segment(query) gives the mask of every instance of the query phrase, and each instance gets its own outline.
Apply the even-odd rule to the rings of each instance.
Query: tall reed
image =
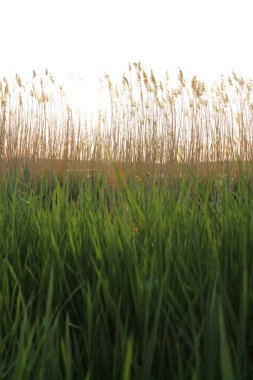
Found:
[[[0,120],[0,155],[2,171],[6,166],[30,161],[37,170],[47,167],[51,171],[81,170],[85,168],[104,168],[108,162],[130,164],[135,171],[145,170],[150,173],[167,174],[172,164],[183,163],[208,168],[212,166],[237,160],[252,161],[253,151],[252,123],[253,117],[252,80],[247,81],[233,73],[226,79],[221,77],[220,81],[208,87],[194,75],[190,83],[185,80],[182,70],[178,71],[178,86],[172,86],[167,73],[163,81],[158,81],[152,70],[148,72],[138,63],[129,64],[128,72],[122,75],[122,82],[114,84],[107,74],[103,81],[103,95],[109,99],[107,108],[98,110],[97,115],[92,119],[82,112],[76,113],[68,102],[62,86],[58,85],[47,69],[43,77],[39,77],[34,70],[30,83],[24,84],[21,77],[17,74],[15,86],[10,86],[5,76],[0,83],[0,97],[1,101]]]

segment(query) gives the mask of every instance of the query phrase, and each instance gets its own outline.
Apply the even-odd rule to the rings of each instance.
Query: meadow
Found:
[[[196,76],[188,83],[179,69],[177,86],[171,86],[168,74],[163,82],[157,82],[153,72],[147,73],[139,63],[133,63],[122,77],[122,82],[115,84],[106,75],[102,89],[107,93],[110,108],[92,118],[73,112],[64,95],[64,90],[47,71],[42,79],[34,71],[30,83],[24,83],[18,75],[12,87],[5,77],[0,84],[0,294],[0,379],[157,379],[204,379],[241,380],[253,378],[253,332],[251,326],[253,315],[253,152],[252,127],[253,107],[252,94],[253,82],[238,77],[235,73],[208,88]]]

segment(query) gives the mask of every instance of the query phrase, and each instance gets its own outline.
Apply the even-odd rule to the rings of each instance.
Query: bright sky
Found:
[[[173,74],[180,66],[186,75],[195,75],[206,81],[218,78],[220,74],[230,73],[233,68],[239,74],[253,78],[253,64],[252,41],[253,34],[252,11],[252,0],[44,0],[0,0],[0,32],[1,42],[0,65],[0,76],[16,73],[31,73],[32,69],[39,70],[48,67],[51,73],[67,82],[67,74],[80,74],[86,84],[86,94],[81,93],[90,108],[94,107],[96,96],[96,81],[103,76],[105,72],[116,78],[127,69],[129,61],[141,61],[145,68],[151,67],[160,76],[167,70]],[[76,91],[69,85],[73,97],[78,104],[81,92]]]

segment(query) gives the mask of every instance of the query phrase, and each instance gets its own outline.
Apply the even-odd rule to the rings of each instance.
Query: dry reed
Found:
[[[12,88],[5,77],[0,82],[0,168],[2,176],[9,166],[21,167],[26,163],[34,172],[49,171],[57,173],[65,173],[69,171],[98,170],[113,174],[115,166],[125,166],[137,176],[149,174],[168,175],[173,167],[191,167],[203,174],[218,170],[232,168],[235,161],[239,159],[245,162],[251,162],[253,155],[253,144],[252,127],[253,117],[252,80],[245,81],[234,73],[225,80],[222,76],[220,81],[208,88],[195,75],[189,84],[180,69],[178,75],[178,87],[171,87],[167,74],[164,82],[158,82],[153,72],[146,72],[140,63],[129,64],[129,71],[122,76],[122,83],[113,84],[109,76],[105,76],[103,83],[104,94],[109,96],[110,107],[105,111],[98,110],[97,116],[91,120],[83,114],[74,114],[65,97],[63,87],[56,84],[52,75],[47,71],[42,79],[33,70],[31,84],[24,84],[20,76],[16,74],[16,83]]]

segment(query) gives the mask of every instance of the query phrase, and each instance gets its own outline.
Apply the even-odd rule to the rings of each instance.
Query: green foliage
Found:
[[[191,174],[172,180],[169,185],[164,181],[129,181],[116,189],[100,178],[86,179],[76,181],[63,179],[60,183],[56,178],[49,182],[45,177],[38,185],[30,179],[29,173],[26,168],[21,179],[14,173],[10,173],[1,186],[0,195],[0,379],[121,379],[125,380],[200,379],[244,380],[253,378],[253,335],[251,325],[253,314],[253,186],[250,178],[253,173],[232,180],[220,178],[200,180]]]

